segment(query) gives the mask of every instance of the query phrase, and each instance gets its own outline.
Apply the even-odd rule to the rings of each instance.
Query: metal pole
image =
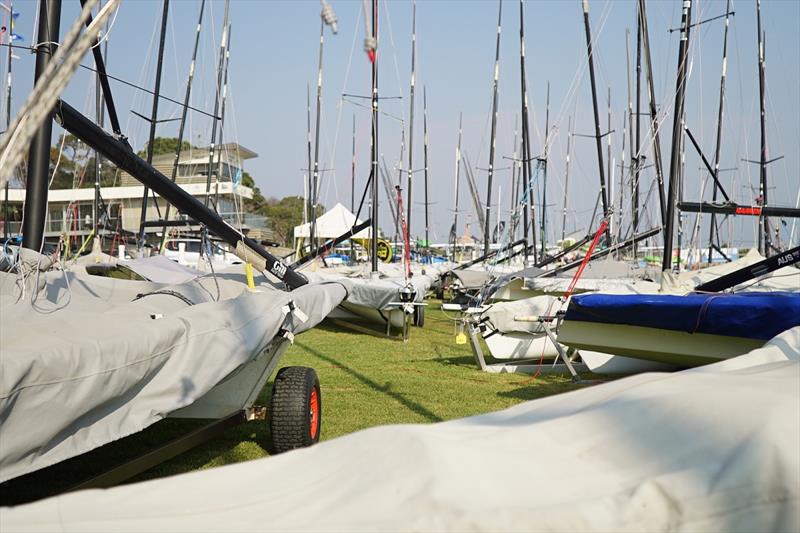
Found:
[[[567,147],[565,177],[564,197],[562,219],[562,233],[561,235],[562,243],[565,239],[566,235],[565,231],[567,215],[567,204],[569,180],[570,160],[570,156],[572,133],[572,128],[571,115],[568,120],[568,130]]]
[[[639,207],[641,156],[640,157],[641,137],[641,75],[642,67],[641,63],[642,49],[641,17],[637,16],[636,82],[635,131],[635,143],[630,148],[632,156],[631,163],[633,167],[632,213],[633,233],[635,234],[638,229],[639,221]],[[637,249],[636,243],[634,243],[633,248],[634,257],[636,257]]]
[[[526,260],[529,241],[529,216],[532,216],[532,199],[530,193],[530,171],[528,133],[529,122],[528,121],[528,111],[527,88],[525,70],[524,18],[524,11],[523,0],[520,0],[520,53],[522,125],[521,131],[522,139],[522,180],[523,186],[527,200],[523,206],[523,234],[526,246]],[[535,245],[534,247],[534,255],[536,255]]]
[[[453,239],[452,259],[455,263],[456,246],[458,238],[458,225],[459,193],[459,183],[461,163],[461,150],[462,128],[462,113],[459,113],[459,119],[458,140],[456,149],[454,187],[455,191],[454,198],[454,208],[453,231],[452,229]]]
[[[356,121],[355,114],[352,115],[352,146],[351,169],[351,212],[355,215],[355,181],[356,159]],[[355,262],[355,251],[353,239],[350,239],[350,262],[351,264]],[[357,223],[355,219],[353,223]]]
[[[312,200],[311,198],[312,180],[311,176],[312,168],[312,151],[311,118],[310,89],[309,85],[307,83],[307,166],[305,180],[305,194],[304,217],[304,223],[310,223],[311,204]],[[311,244],[309,234],[309,248],[313,250],[313,244]]]
[[[493,91],[492,114],[490,142],[489,158],[488,169],[488,181],[485,214],[484,249],[484,254],[489,253],[491,236],[491,203],[492,183],[494,171],[493,167],[495,151],[497,120],[498,88],[499,65],[500,42],[502,7],[502,0],[497,3],[499,4],[496,43],[495,68],[494,66]]]
[[[761,206],[768,206],[767,167],[766,121],[765,88],[765,60],[764,37],[761,21],[761,0],[756,0],[757,16],[758,42],[758,58],[760,105],[760,186]],[[765,257],[769,257],[771,250],[771,239],[768,218],[762,215],[759,219],[759,249]]]
[[[217,178],[215,181],[215,198],[214,203],[215,207],[219,205],[219,185],[222,174],[222,152],[221,148],[223,143],[224,133],[226,101],[228,77],[228,69],[230,58],[230,50],[232,26],[230,23],[227,27],[227,39],[225,55],[223,81],[221,97],[221,106],[219,118],[219,128],[218,139],[216,144],[219,148],[217,151],[217,162],[216,166],[217,172]],[[232,178],[232,176],[227,177]]]
[[[423,86],[423,134],[424,168],[424,181],[425,235],[425,248],[429,247],[430,243],[429,236],[429,180],[428,157],[428,140],[427,117],[427,109],[426,86]]]
[[[550,100],[550,84],[548,80],[547,86],[545,135],[544,150],[542,158],[543,180],[542,191],[541,224],[541,257],[546,257],[547,231],[547,220],[546,216],[547,196],[547,173],[549,142],[549,122]]]
[[[407,205],[406,226],[409,237],[409,246],[411,246],[412,226],[411,227],[413,198],[412,189],[413,159],[413,138],[415,91],[416,42],[416,27],[415,23],[416,17],[416,2],[412,2],[412,26],[411,49],[411,70],[409,102],[410,109],[409,122],[408,147],[407,189]]]
[[[378,272],[378,259],[377,255],[378,243],[378,136],[379,125],[378,104],[378,52],[377,48],[378,42],[378,0],[372,0],[372,22],[371,43],[374,47],[369,55],[372,66],[372,94],[371,105],[372,113],[371,122],[372,126],[371,139],[371,210],[372,227],[371,242],[371,262],[372,272]]]
[[[12,53],[13,49],[10,44],[13,44],[12,34],[13,16],[13,1],[9,1],[9,24],[7,32],[8,38],[7,63],[6,86],[6,132],[9,129],[11,120],[12,73]],[[4,238],[8,239],[9,233],[9,201],[8,197],[9,191],[9,181],[6,181],[4,188],[4,203],[3,216]]]
[[[319,182],[319,148],[321,109],[322,77],[324,38],[324,31],[325,23],[323,18],[320,22],[320,36],[318,62],[318,72],[316,96],[315,125],[314,155],[310,193],[310,240],[311,250],[315,249],[317,245],[316,238],[316,223],[317,215],[316,210],[318,186]]]
[[[664,249],[662,267],[662,271],[666,271],[672,268],[672,257],[675,202],[678,191],[681,167],[681,143],[683,128],[683,119],[686,83],[686,77],[691,18],[691,0],[684,0],[682,13],[681,36],[679,48],[677,73],[673,122],[672,142],[666,220],[664,231]]]
[[[176,181],[185,132],[185,128],[193,80],[195,69],[204,12],[205,0],[201,0],[200,11],[198,19],[192,56],[187,81],[181,117],[173,166],[170,178],[172,182]],[[167,228],[166,221],[168,221],[170,216],[171,204],[167,204],[164,217],[165,223],[162,229],[162,237],[161,248],[164,248],[167,238]]]
[[[100,199],[101,177],[102,167],[100,161],[101,154],[95,150],[95,169],[94,191],[92,209],[92,219],[94,235],[93,239],[98,239],[100,227],[99,222],[99,209]],[[100,74],[96,72],[95,79],[95,115],[98,126],[103,127],[104,120],[102,102],[102,91],[100,78]],[[97,8],[101,8],[100,3]]]
[[[206,188],[204,202],[204,206],[208,207],[210,202],[211,188],[211,183],[214,172],[213,169],[213,159],[215,148],[215,143],[218,121],[221,90],[222,90],[224,63],[227,40],[230,0],[226,0],[224,13],[222,34],[220,42],[220,50],[218,60],[217,76],[215,98],[209,149],[209,156],[207,166],[207,171]],[[215,204],[214,208],[216,211],[217,207]]]
[[[601,136],[599,112],[597,100],[595,76],[593,51],[591,39],[591,32],[589,18],[589,9],[588,0],[582,0],[585,32],[586,39],[592,98],[595,126],[595,136],[598,161],[598,166],[601,190],[600,194],[602,205],[604,218],[608,217],[608,202],[603,161]]]
[[[662,223],[666,228],[667,209],[664,186],[662,157],[661,153],[660,136],[660,126],[657,113],[654,81],[653,76],[653,67],[650,49],[645,0],[638,0],[639,12],[639,26],[647,72],[648,94],[649,109],[651,120],[651,127],[653,134],[653,147],[654,163],[658,187],[661,217]],[[637,142],[637,147],[642,145]]]
[[[609,85],[607,93],[607,132],[609,132],[607,136],[607,174],[609,182],[608,184],[609,188],[608,194],[611,205],[612,213],[612,217],[609,221],[609,230],[608,235],[612,236],[616,227],[616,223],[619,222],[619,216],[618,209],[614,210],[613,179],[612,156],[612,137],[610,134],[612,128],[611,97],[611,89]]]
[[[164,0],[163,4],[159,45],[154,89],[153,94],[153,100],[147,149],[146,152],[146,159],[148,164],[152,163],[155,135],[158,118],[158,109],[164,49],[167,26],[169,4],[169,0]],[[150,193],[149,189],[145,184],[143,192],[142,202],[140,216],[140,225],[137,246],[140,251],[143,249],[145,242],[145,237],[148,197]]]
[[[42,249],[46,222],[49,175],[50,146],[52,131],[52,119],[45,120],[31,143],[26,187],[26,200],[24,206],[24,219],[22,229],[22,247],[37,251]],[[59,39],[61,0],[40,0],[38,32],[36,51],[34,82],[42,75],[56,50]]]
[[[729,25],[730,5],[730,0],[728,0],[726,6],[725,27],[723,41],[723,50],[722,65],[720,83],[720,90],[718,114],[716,143],[714,161],[714,171],[715,179],[713,185],[712,202],[716,202],[718,191],[717,181],[719,180],[719,164],[721,149],[721,139],[723,122],[725,86],[727,69],[727,46]],[[716,214],[712,212],[710,220],[708,258],[709,263],[712,263],[712,258],[716,228]]]

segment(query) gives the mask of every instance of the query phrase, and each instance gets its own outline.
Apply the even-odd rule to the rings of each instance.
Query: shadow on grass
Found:
[[[389,385],[381,385],[371,379],[365,375],[346,365],[342,362],[332,357],[324,355],[305,344],[296,341],[295,344],[312,355],[335,366],[341,370],[354,377],[375,391],[386,395],[394,399],[411,411],[423,417],[431,422],[438,422],[443,421],[443,419],[422,405],[407,398],[403,395],[390,389]]]
[[[0,505],[15,505],[32,501],[60,493],[152,449],[202,426],[206,421],[188,420],[168,420],[158,422],[139,432],[78,456],[66,460],[49,467],[12,479],[0,485]]]
[[[421,362],[434,362],[434,363],[446,366],[453,366],[453,365],[477,368],[477,364],[474,357],[470,356],[458,356],[439,353],[435,359],[418,360]]]

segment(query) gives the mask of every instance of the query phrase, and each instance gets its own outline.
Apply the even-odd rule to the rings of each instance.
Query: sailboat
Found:
[[[0,141],[12,167],[36,131],[18,132],[22,119],[38,125],[36,113],[44,109],[29,168],[25,223],[21,243],[9,255],[8,268],[0,273],[0,312],[3,317],[0,341],[0,429],[4,438],[0,456],[0,483],[41,469],[139,431],[166,417],[215,419],[204,429],[203,436],[255,417],[254,403],[294,336],[314,327],[344,299],[351,287],[347,281],[313,283],[232,226],[134,153],[123,137],[110,135],[58,97],[78,59],[97,43],[100,28],[116,10],[119,0],[109,0],[92,21],[93,0],[87,0],[81,14],[63,40],[58,35],[59,2],[45,2],[39,20],[36,86],[11,128]],[[199,274],[158,255],[129,264],[134,280],[93,275],[85,262],[67,263],[43,252],[42,232],[48,188],[48,158],[52,124],[50,107],[59,124],[184,213],[236,250],[245,267],[237,272]],[[276,373],[269,417],[274,451],[283,451],[318,442],[321,417],[321,389],[313,368],[286,367]],[[94,483],[99,487],[137,473],[129,468]],[[171,450],[184,450],[203,440],[194,436],[171,443]],[[117,117],[107,83],[103,83],[105,103],[111,117]],[[140,470],[153,465],[146,460],[136,464]],[[103,78],[102,56],[94,54]],[[55,85],[54,71],[65,83]]]

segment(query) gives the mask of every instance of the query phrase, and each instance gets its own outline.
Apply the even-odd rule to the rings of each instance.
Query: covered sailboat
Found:
[[[0,518],[6,531],[68,530],[73,531],[215,531],[223,529],[285,531],[323,528],[342,531],[498,530],[519,531],[542,530],[599,531],[685,530],[796,531],[800,525],[800,404],[797,384],[800,373],[800,328],[779,335],[762,348],[735,359],[674,374],[649,373],[524,403],[498,412],[436,424],[396,425],[373,428],[284,455],[99,491],[82,491],[18,507],[0,509]]]

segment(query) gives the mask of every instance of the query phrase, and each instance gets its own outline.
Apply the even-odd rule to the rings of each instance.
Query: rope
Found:
[[[98,32],[120,0],[109,0],[82,35],[81,30],[98,0],[88,0],[80,14],[57,50],[9,128],[0,140],[0,168],[13,169],[20,164],[34,136],[43,122],[49,117],[59,96],[69,82],[81,59],[90,47]],[[4,172],[0,177],[0,187],[4,186],[8,180],[8,172]]]
[[[135,298],[131,301],[136,301],[141,299],[147,296],[158,295],[165,295],[172,296],[179,299],[184,302],[191,306],[196,305],[191,300],[182,294],[176,291],[167,289],[162,289],[147,293],[143,293],[137,294]]]

